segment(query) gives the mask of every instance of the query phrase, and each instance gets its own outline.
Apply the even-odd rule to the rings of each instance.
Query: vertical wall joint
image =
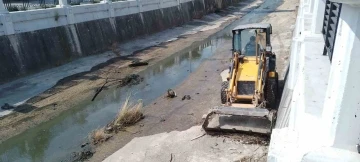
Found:
[[[69,6],[67,2],[67,0],[59,0],[59,4],[58,7],[60,8],[64,8]]]
[[[136,0],[137,2],[138,7],[139,11],[139,13],[142,13],[143,9],[142,8],[142,1],[140,0]]]
[[[107,6],[109,13],[109,17],[113,17],[111,18],[115,17],[115,11],[113,5],[111,3],[113,2],[110,0],[103,0],[102,2],[106,4],[107,4]]]
[[[159,8],[162,9],[164,7],[163,2],[164,4],[164,0],[159,0]]]
[[[0,0],[0,23],[2,24],[0,24],[3,28],[5,36],[6,35],[10,35],[15,33],[13,24],[12,20],[8,11],[5,7],[3,1],[4,0]]]
[[[66,15],[68,23],[69,24],[75,24],[76,22],[75,23],[75,18],[71,7],[69,6],[68,6],[64,8],[65,10]]]
[[[10,35],[15,33],[13,24],[12,20],[8,11],[5,7],[3,1],[4,0],[0,0],[0,23],[2,24],[0,24],[3,28],[5,36],[6,35]]]

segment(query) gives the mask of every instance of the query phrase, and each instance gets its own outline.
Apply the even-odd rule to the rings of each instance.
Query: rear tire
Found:
[[[268,78],[266,84],[266,92],[265,90],[266,96],[267,106],[265,107],[272,109],[276,109],[277,100],[278,88],[278,75],[276,72],[276,76],[273,78]]]
[[[229,82],[228,81],[224,81],[223,83],[222,81],[221,88],[221,103],[224,104],[227,102],[227,95],[226,90],[228,87]]]

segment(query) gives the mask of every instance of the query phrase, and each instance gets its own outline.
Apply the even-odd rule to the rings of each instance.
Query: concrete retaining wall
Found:
[[[10,13],[0,15],[1,20],[0,31],[0,82],[8,81],[17,77],[66,63],[74,59],[107,51],[115,47],[117,43],[128,41],[137,37],[155,33],[172,27],[181,25],[195,18],[200,18],[204,15],[226,7],[241,0],[149,0],[139,1],[131,0],[127,1],[77,6],[28,11]]]

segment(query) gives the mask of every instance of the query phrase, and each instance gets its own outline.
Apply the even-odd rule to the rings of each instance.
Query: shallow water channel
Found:
[[[128,94],[132,93],[132,100],[142,99],[144,104],[148,104],[165,93],[167,89],[175,87],[186,79],[189,74],[197,69],[202,62],[213,55],[217,48],[226,40],[222,37],[206,40],[203,42],[196,43],[192,46],[161,61],[155,65],[150,66],[139,75],[145,79],[139,85],[128,86],[115,89],[104,90],[93,102],[89,101],[85,101],[65,112],[55,118],[36,127],[28,130],[2,143],[0,149],[0,161],[20,161],[24,162],[29,161],[66,161],[73,153],[81,150],[81,144],[85,142],[89,133],[93,130],[104,126],[114,118]],[[226,38],[231,39],[231,37]]]

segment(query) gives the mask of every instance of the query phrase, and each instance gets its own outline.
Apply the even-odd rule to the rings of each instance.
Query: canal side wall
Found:
[[[290,57],[290,65],[287,79],[284,88],[281,101],[278,110],[275,129],[272,130],[267,162],[311,162],[359,162],[360,156],[360,119],[358,115],[360,114],[360,99],[358,94],[360,87],[358,83],[360,65],[358,60],[360,60],[360,1],[356,0],[300,0],[298,11],[292,42]],[[330,24],[335,32],[330,35],[336,36],[329,39],[324,39],[323,29],[327,26],[324,20],[334,20],[335,16],[328,17],[325,11],[329,10],[330,7],[330,12],[337,13],[337,28],[335,24]],[[334,45],[333,51],[331,57],[329,57],[329,52],[324,50],[324,46],[329,42]]]
[[[232,4],[239,2],[241,0],[139,0],[125,1],[113,2],[105,1],[105,3],[75,6],[61,5],[56,8],[45,9],[26,11],[0,13],[0,82],[8,81],[21,76],[64,64],[78,58],[101,53],[116,48],[118,43],[122,43],[138,37],[148,35],[181,25],[193,19],[198,19],[205,15],[227,7]]]

